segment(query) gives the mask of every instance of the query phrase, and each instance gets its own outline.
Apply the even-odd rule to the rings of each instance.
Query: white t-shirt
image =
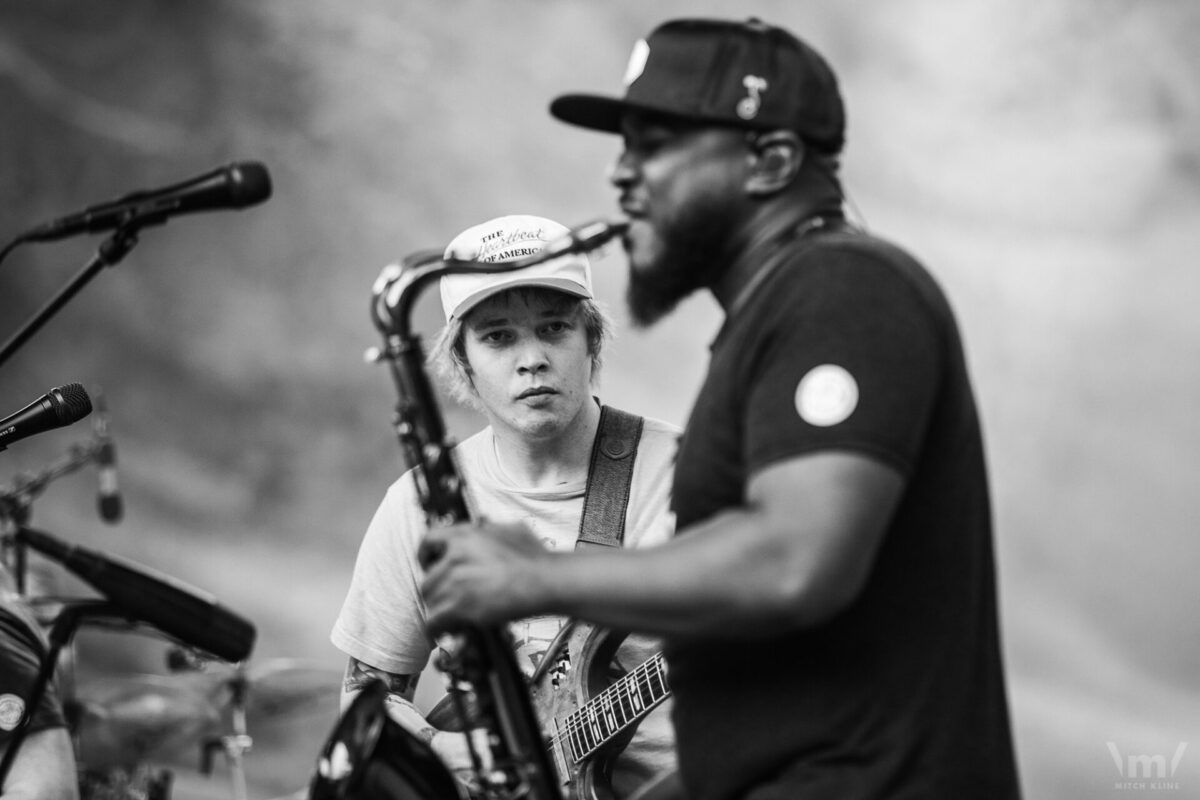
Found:
[[[352,658],[379,669],[398,674],[418,674],[424,669],[434,646],[426,631],[426,610],[420,591],[422,572],[416,553],[427,526],[410,470],[389,488],[362,541],[346,600],[330,635],[333,644]],[[549,550],[572,551],[578,535],[586,486],[585,479],[548,489],[532,489],[514,484],[499,466],[493,433],[489,426],[454,448],[472,511],[500,524],[524,522]],[[623,546],[644,547],[665,543],[674,533],[674,517],[668,507],[679,429],[664,422],[646,418],[634,465]],[[633,739],[614,767],[614,788],[620,796],[654,774],[674,765],[669,698],[640,723]],[[558,617],[537,617],[512,623],[511,629],[521,668],[530,675],[565,620]],[[631,635],[617,652],[618,663],[628,671],[662,648],[656,640]]]

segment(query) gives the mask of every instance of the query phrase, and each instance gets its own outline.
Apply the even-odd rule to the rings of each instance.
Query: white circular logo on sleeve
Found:
[[[852,375],[843,367],[833,364],[824,364],[813,368],[800,381],[795,392],[795,406],[801,418],[812,426],[829,427],[845,421],[855,410],[859,397],[858,385]]]
[[[0,729],[7,731],[13,731],[20,720],[25,708],[24,702],[18,695],[8,693],[0,696]]]

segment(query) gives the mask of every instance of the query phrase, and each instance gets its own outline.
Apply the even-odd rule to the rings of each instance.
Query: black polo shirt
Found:
[[[775,462],[824,450],[852,450],[890,465],[906,476],[905,492],[880,546],[863,591],[850,607],[819,627],[761,641],[729,640],[675,645],[668,651],[681,769],[691,797],[700,800],[737,797],[860,800],[883,798],[1016,798],[1018,791],[1001,658],[989,499],[980,427],[956,323],[941,290],[923,267],[899,249],[859,232],[820,232],[786,244],[779,264],[727,320],[712,346],[710,369],[683,436],[675,475],[673,505],[680,533],[726,508],[742,506],[750,476]]]

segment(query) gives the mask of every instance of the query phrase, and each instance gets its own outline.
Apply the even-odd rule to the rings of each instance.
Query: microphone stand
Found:
[[[75,276],[0,349],[0,366],[6,361],[54,315],[105,267],[114,265],[124,258],[138,242],[137,234],[143,226],[154,224],[160,224],[166,220],[166,214],[160,211],[141,215],[135,215],[121,225],[103,241],[93,256],[80,272]]]
[[[253,740],[247,731],[246,712],[249,683],[243,664],[239,664],[235,674],[228,684],[231,694],[230,704],[232,712],[231,719],[232,733],[207,739],[201,746],[201,774],[210,775],[213,767],[213,754],[218,751],[223,752],[229,764],[234,800],[247,800],[247,787],[244,763],[244,754],[252,748]]]
[[[3,552],[5,565],[11,563],[11,570],[18,594],[25,596],[27,587],[27,546],[20,534],[30,520],[33,499],[39,495],[52,480],[75,471],[95,459],[102,445],[97,439],[83,444],[73,444],[69,451],[37,474],[17,482],[10,488],[0,487],[0,530],[4,530],[0,542]]]
[[[0,262],[19,245],[30,240],[27,235],[23,234],[7,244],[3,249],[0,249]]]
[[[113,605],[104,601],[86,600],[72,603],[64,607],[56,618],[49,635],[50,647],[42,661],[32,692],[13,734],[0,766],[0,794],[16,755],[28,733],[28,724],[45,694],[53,675],[62,649],[69,644],[81,622],[91,619],[102,620],[120,619],[129,621],[129,615]]]

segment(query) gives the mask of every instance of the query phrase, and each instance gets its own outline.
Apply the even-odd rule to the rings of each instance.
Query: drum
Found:
[[[465,796],[460,784],[430,746],[409,732],[389,717],[386,711],[386,687],[382,681],[372,680],[360,693],[339,720],[319,757],[316,772],[310,788],[310,800],[451,800]]]

